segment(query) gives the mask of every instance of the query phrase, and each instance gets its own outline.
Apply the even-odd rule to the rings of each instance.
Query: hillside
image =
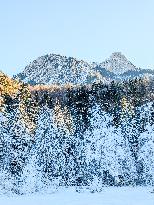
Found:
[[[85,186],[89,189],[95,191],[101,190],[103,186],[121,186],[152,185],[154,182],[153,168],[154,169],[154,112],[154,84],[153,79],[141,78],[119,82],[112,82],[107,84],[101,83],[94,83],[90,85],[39,85],[31,86],[22,83],[17,95],[12,96],[12,92],[4,94],[3,111],[0,115],[0,169],[1,175],[0,186],[1,190],[18,194],[37,192],[41,191],[53,186],[57,188],[61,186],[75,186],[79,192],[81,187]]]
[[[25,68],[22,73],[19,73],[16,77],[23,81],[32,84],[30,85],[41,84],[69,84],[67,83],[80,84],[91,83],[96,80],[104,80],[103,77],[93,70],[92,71],[91,65],[81,60],[81,61],[78,60],[74,58],[53,54],[49,54],[51,55],[46,55],[38,58],[31,63],[27,66]]]
[[[138,77],[144,77],[142,76],[153,77],[154,75],[154,71],[152,70],[138,68],[131,63],[126,57],[119,52],[115,52],[107,59],[101,63],[88,63],[82,60],[78,60],[74,58],[53,54],[42,56],[38,58],[25,67],[25,69],[14,78],[16,78],[24,82],[31,84],[31,85],[42,84],[50,85],[51,84],[57,84],[62,85],[71,83],[72,84],[80,84],[82,85],[87,84],[91,84],[95,82],[99,82],[108,83],[113,80],[120,81],[128,79],[132,79]]]
[[[16,96],[19,89],[21,85],[21,84],[15,80],[14,80],[10,78],[2,72],[0,70],[0,110],[2,109],[2,105],[4,102],[4,96],[10,95],[8,96],[14,97]]]

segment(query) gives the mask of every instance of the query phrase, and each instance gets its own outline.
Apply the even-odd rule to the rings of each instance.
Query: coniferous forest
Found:
[[[71,186],[75,186],[78,192],[85,187],[93,192],[97,191],[101,191],[104,186],[145,186],[154,184],[154,83],[153,79],[141,78],[136,78],[125,81],[112,81],[109,83],[100,82],[84,85],[74,85],[70,84],[62,85],[31,85],[12,79],[1,73],[0,76],[0,189],[4,192],[11,192],[19,194],[37,192],[50,187]]]

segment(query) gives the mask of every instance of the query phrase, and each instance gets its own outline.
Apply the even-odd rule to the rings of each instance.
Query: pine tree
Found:
[[[145,117],[147,118],[144,130],[140,135],[139,140],[139,150],[138,157],[139,155],[138,161],[141,162],[142,162],[143,166],[141,172],[142,170],[142,175],[141,175],[143,183],[146,185],[153,185],[154,183],[154,171],[153,173],[154,167],[154,124],[152,119],[152,115],[154,108],[152,104],[153,103],[148,103],[148,104],[141,108],[142,112],[142,118]]]

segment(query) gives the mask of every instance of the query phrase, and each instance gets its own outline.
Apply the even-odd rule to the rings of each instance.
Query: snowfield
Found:
[[[75,193],[75,188],[68,188],[62,189],[54,193],[38,194],[29,195],[15,196],[0,196],[0,205],[154,205],[154,193],[151,193],[152,189],[151,187],[118,187],[119,188],[111,187],[104,187],[102,191],[103,192],[95,193],[91,193],[87,191],[84,191],[80,193],[76,192]]]

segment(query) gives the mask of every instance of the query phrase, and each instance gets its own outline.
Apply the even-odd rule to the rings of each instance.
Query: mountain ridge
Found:
[[[134,65],[120,52],[114,52],[111,56],[101,63],[89,63],[83,60],[79,60],[75,58],[63,56],[58,54],[47,54],[43,56],[39,57],[28,65],[25,68],[21,73],[17,74],[14,78],[18,78],[19,80],[23,81],[32,85],[39,84],[66,84],[70,83],[77,84],[90,84],[94,82],[102,82],[107,83],[113,80],[119,80],[130,79],[136,77],[140,77],[146,75],[154,77],[154,71],[149,69],[144,69],[138,68]]]

